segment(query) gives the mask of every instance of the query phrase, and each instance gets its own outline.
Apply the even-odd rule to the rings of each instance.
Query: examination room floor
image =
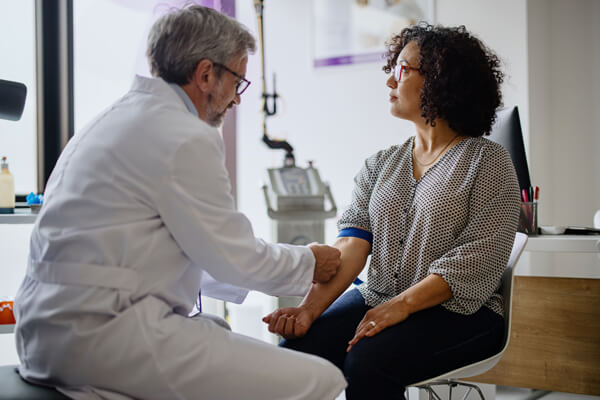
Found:
[[[553,392],[547,393],[530,389],[496,386],[496,397],[489,397],[488,392],[485,392],[486,399],[505,400],[532,400],[536,399],[547,400],[600,400],[600,396],[593,396],[573,394],[569,393]],[[423,391],[417,396],[414,390],[410,392],[410,400],[424,400],[428,398],[425,392]],[[472,391],[467,400],[480,398]],[[338,400],[345,400],[345,395],[342,394],[335,399]],[[462,398],[463,394],[455,393],[459,395],[453,395],[453,398]],[[482,385],[491,388],[493,385]],[[446,396],[442,396],[443,400],[447,398],[447,393]]]

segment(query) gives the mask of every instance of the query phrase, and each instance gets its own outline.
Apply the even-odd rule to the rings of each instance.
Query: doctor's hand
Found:
[[[336,275],[338,269],[341,264],[341,252],[336,248],[326,245],[315,243],[308,244],[308,246],[312,251],[315,257],[315,266],[313,278],[313,283],[327,283],[332,277]]]
[[[291,307],[277,310],[265,316],[262,320],[269,325],[268,330],[273,333],[278,334],[287,339],[292,339],[304,336],[314,321],[314,316],[306,308],[300,307]]]

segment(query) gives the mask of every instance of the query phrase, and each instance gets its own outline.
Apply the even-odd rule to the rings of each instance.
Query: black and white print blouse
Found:
[[[363,228],[373,234],[372,251],[368,272],[368,281],[358,287],[368,306],[374,306],[386,302],[431,274],[438,274],[449,284],[453,296],[442,304],[448,310],[467,315],[475,312],[483,305],[502,315],[503,308],[499,285],[511,251],[518,223],[520,198],[518,180],[509,154],[502,146],[482,137],[464,139],[453,147],[417,181],[413,177],[412,158],[411,154],[414,137],[410,137],[404,144],[380,151],[367,159],[361,171],[356,175],[351,204],[338,221],[338,229]]]

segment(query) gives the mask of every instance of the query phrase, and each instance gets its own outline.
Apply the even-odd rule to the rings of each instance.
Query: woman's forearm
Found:
[[[452,293],[450,287],[442,277],[436,274],[432,274],[409,288],[394,298],[392,301],[396,301],[402,305],[409,314],[438,305],[452,297]]]
[[[317,283],[313,284],[309,292],[303,300],[300,306],[309,310],[315,319],[347,288],[364,268],[370,249],[370,244],[365,240],[353,237],[342,237],[337,240],[334,245],[341,251],[341,265],[337,273],[331,280],[326,283]]]

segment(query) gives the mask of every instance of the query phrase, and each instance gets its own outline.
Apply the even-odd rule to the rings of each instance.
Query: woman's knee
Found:
[[[357,382],[368,381],[376,377],[379,372],[379,362],[374,355],[376,352],[371,351],[370,346],[362,344],[359,341],[345,357],[344,366],[344,373],[350,384]]]

